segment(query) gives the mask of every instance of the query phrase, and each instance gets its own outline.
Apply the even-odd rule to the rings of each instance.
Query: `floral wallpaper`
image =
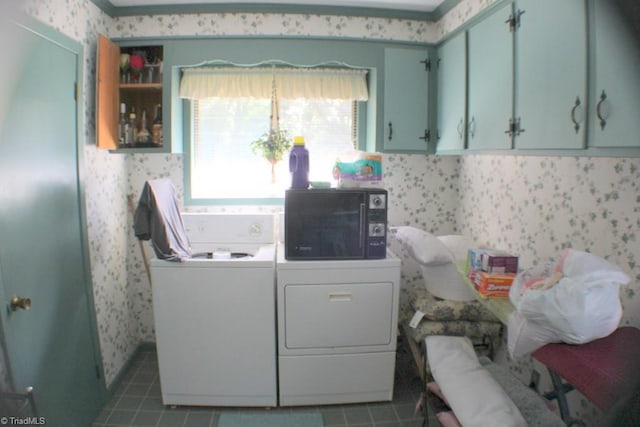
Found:
[[[623,269],[631,279],[631,283],[622,290],[622,300],[624,308],[623,325],[640,326],[640,300],[637,296],[640,276],[640,158],[485,156],[461,157],[458,221],[463,233],[473,236],[477,242],[519,253],[521,266],[525,268],[538,263],[556,260],[564,248],[570,247],[597,254]]]
[[[462,233],[478,242],[513,251],[520,255],[524,267],[554,258],[564,248],[569,246],[594,252],[623,268],[633,280],[621,294],[624,310],[623,323],[639,327],[640,253],[640,159],[495,155],[477,155],[446,157],[417,154],[388,154],[384,156],[385,182],[391,194],[390,223],[394,225],[414,225],[438,234]],[[86,190],[90,259],[100,343],[107,384],[112,384],[139,344],[154,339],[150,290],[137,242],[133,236],[126,195],[137,198],[145,180],[158,177],[170,177],[182,192],[182,155],[113,154],[95,147],[94,97],[96,40],[99,33],[112,37],[178,36],[191,35],[292,35],[428,42],[435,42],[496,0],[463,0],[437,23],[404,20],[335,16],[266,14],[204,14],[110,18],[88,0],[29,0],[27,7],[31,15],[83,44],[85,53],[84,98],[85,119],[83,176]],[[576,393],[572,393],[574,414],[596,426],[597,411]],[[190,207],[194,210],[224,210],[232,212],[248,209],[275,211],[277,207]],[[533,365],[530,361],[514,363],[504,359],[525,381]]]
[[[620,290],[623,312],[622,325],[640,326],[640,158],[606,158],[471,155],[462,157],[459,172],[459,207],[457,219],[462,234],[472,236],[477,243],[510,251],[520,256],[521,267],[526,268],[544,262],[557,260],[562,250],[569,247],[593,253],[620,267],[631,279],[630,284]],[[602,414],[576,391],[567,395],[572,415],[594,426],[603,425]],[[509,361],[505,353],[500,356],[525,383],[529,382],[532,367],[542,374],[540,389],[549,391],[552,387],[545,367],[531,360]]]
[[[421,21],[415,21],[392,19],[301,14],[227,13],[222,14],[198,14],[184,15],[123,17],[116,19],[115,28],[118,37],[169,36],[208,36],[212,35],[223,36],[241,35],[246,36],[314,36],[371,39],[378,40],[403,40],[415,42],[435,41],[437,37],[435,25]]]

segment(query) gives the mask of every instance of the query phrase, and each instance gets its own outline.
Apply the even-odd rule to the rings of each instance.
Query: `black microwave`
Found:
[[[285,260],[336,260],[359,259],[381,259],[386,257],[387,233],[387,207],[388,195],[386,190],[369,188],[337,189],[288,189],[285,194],[284,220]]]

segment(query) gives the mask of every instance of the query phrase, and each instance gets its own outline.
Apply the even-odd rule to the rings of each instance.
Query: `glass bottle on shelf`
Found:
[[[130,55],[127,53],[122,52],[120,56],[120,82],[123,83],[128,83],[129,81],[130,59]]]
[[[137,138],[137,129],[136,116],[135,107],[132,106],[129,115],[129,124],[127,134],[126,133],[125,145],[132,146],[136,142]]]
[[[147,63],[146,62],[145,67],[146,78],[145,81],[147,83],[154,83],[155,66],[153,64]]]
[[[146,144],[149,142],[150,138],[150,133],[148,129],[147,128],[147,113],[146,109],[142,108],[141,119],[141,124],[140,129],[138,133],[137,140],[137,142],[142,144]]]
[[[122,103],[121,102],[120,106],[119,132],[118,133],[118,145],[125,145],[126,136],[128,128],[128,123],[126,117],[126,104]]]
[[[157,145],[162,145],[162,105],[159,103],[156,107],[155,118],[151,128],[152,142]]]

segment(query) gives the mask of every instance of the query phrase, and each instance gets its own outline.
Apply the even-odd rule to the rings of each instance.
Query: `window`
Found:
[[[237,85],[237,80],[220,82],[224,87],[224,94],[219,87],[214,96],[184,96],[191,99],[191,127],[187,172],[191,200],[222,200],[226,203],[241,203],[251,199],[281,199],[290,184],[288,165],[288,152],[274,167],[273,181],[271,164],[259,154],[252,151],[251,143],[276,126],[285,131],[292,141],[295,135],[303,135],[310,154],[310,181],[331,181],[333,165],[340,154],[356,148],[356,104],[363,96],[354,96],[347,88],[346,95],[321,97],[300,92],[279,96],[280,93],[287,93],[287,85],[276,88],[273,70],[269,69],[260,76],[268,75],[269,79],[262,85],[269,84],[271,88],[256,89],[255,82],[247,83],[251,93],[260,93],[259,97],[249,97],[241,90],[230,92],[229,86]],[[205,86],[209,89],[214,85],[209,81],[197,91]],[[243,70],[234,70],[234,75],[241,74]],[[274,113],[277,119],[273,123],[271,118]],[[240,86],[247,84],[244,80]]]
[[[192,112],[193,124],[191,143],[191,198],[196,199],[234,199],[282,197],[290,182],[287,155],[275,167],[275,183],[271,179],[271,163],[251,150],[250,143],[269,130],[270,114],[270,99],[212,98],[193,102]],[[310,180],[330,182],[332,169],[337,155],[355,148],[354,141],[353,102],[338,100],[300,100],[284,100],[280,104],[280,129],[286,130],[291,140],[295,134],[305,136],[305,144],[310,153]]]

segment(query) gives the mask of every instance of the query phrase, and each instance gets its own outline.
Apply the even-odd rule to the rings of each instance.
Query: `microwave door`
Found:
[[[326,205],[327,210],[325,218],[330,218],[325,228],[328,237],[333,233],[332,242],[325,242],[331,247],[336,244],[335,249],[341,249],[338,251],[330,251],[324,254],[326,258],[335,259],[361,259],[365,257],[366,221],[366,208],[364,195],[359,194],[356,192],[345,192],[335,192]]]
[[[364,248],[361,227],[357,222],[350,223],[344,218],[332,221],[327,218],[315,217],[316,221],[311,221],[307,216],[304,226],[296,230],[295,234],[291,237],[293,245],[289,244],[290,254],[293,258],[306,259],[356,259],[364,257]]]
[[[364,242],[364,232],[359,207],[356,209],[320,213],[314,218],[313,223],[305,239],[313,248],[311,256],[317,259],[356,259],[363,258],[365,253]]]

